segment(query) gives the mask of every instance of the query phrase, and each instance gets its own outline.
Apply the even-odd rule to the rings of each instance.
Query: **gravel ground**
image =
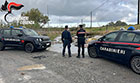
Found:
[[[21,50],[20,50],[8,49],[10,50],[5,50],[0,52],[0,83],[140,83],[140,75],[138,75],[131,71],[132,70],[128,68],[123,65],[104,59],[100,58],[96,59],[89,58],[86,54],[86,58],[85,59],[81,58],[82,59],[77,59],[76,56],[78,54],[73,54],[71,59],[67,57],[65,58],[61,57],[61,54],[56,52],[48,51],[39,52],[31,53],[27,53]],[[16,70],[24,66],[36,65],[34,64],[41,64],[45,66],[46,67],[45,69],[31,70],[21,70],[23,71]]]

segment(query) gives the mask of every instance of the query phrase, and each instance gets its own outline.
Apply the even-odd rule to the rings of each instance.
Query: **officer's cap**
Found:
[[[81,25],[79,25],[80,28],[84,28],[83,27],[82,23]]]

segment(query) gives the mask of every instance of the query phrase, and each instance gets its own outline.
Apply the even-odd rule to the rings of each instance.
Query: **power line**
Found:
[[[117,5],[119,3],[124,2],[121,0],[115,3]],[[106,12],[106,15],[108,15],[108,13],[113,13],[115,11],[110,11],[112,12]],[[105,16],[103,17],[102,18],[103,19],[105,19],[107,17]],[[114,10],[118,8],[116,6]],[[98,22],[97,22],[98,24],[100,23]],[[117,19],[120,20],[122,19]],[[104,12],[104,14],[105,14],[105,13]],[[113,20],[112,19],[112,21],[113,21]],[[100,18],[100,19],[101,19],[101,18]]]
[[[92,20],[93,16],[93,10],[95,13],[95,11],[105,5],[109,0],[107,0],[100,5],[94,9],[90,12],[90,16],[91,22],[90,27],[92,27],[92,23],[93,19]],[[87,18],[86,16],[84,19],[83,17],[83,20]]]
[[[95,11],[105,5],[109,0],[107,0],[104,2],[93,10],[91,11]]]
[[[92,11],[93,14],[93,11],[95,12],[95,11],[107,3],[109,0],[107,0],[99,6]],[[114,4],[117,4],[123,1],[121,0],[118,1]],[[112,12],[107,12],[105,13],[110,13],[115,11],[110,11]],[[106,18],[105,15],[102,19]],[[84,19],[87,18],[86,16]],[[115,10],[117,8],[116,6]],[[92,15],[92,16],[93,16],[94,15]],[[88,18],[89,18],[89,17],[88,16]]]
[[[108,14],[109,13],[113,13],[115,11],[110,11],[112,12],[106,12],[104,13],[104,16],[105,14],[106,13],[107,16]],[[122,2],[122,0],[119,1],[115,3],[116,5]],[[105,16],[103,18],[102,16],[102,19],[107,18]],[[115,7],[114,10],[119,8]],[[120,19],[119,18],[119,20],[120,20]]]

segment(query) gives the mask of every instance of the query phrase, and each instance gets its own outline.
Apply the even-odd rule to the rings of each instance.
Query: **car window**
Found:
[[[0,30],[0,34],[3,34],[3,30],[4,29]]]
[[[135,42],[140,42],[140,35],[136,35],[134,41]]]
[[[31,29],[24,29],[23,31],[26,35],[31,36],[38,36],[38,33]]]
[[[133,42],[134,38],[136,34],[135,33],[123,32],[121,36],[120,37],[119,41],[126,42]]]
[[[12,35],[17,36],[18,34],[22,34],[21,30],[12,30]]]
[[[102,40],[107,41],[114,41],[116,38],[118,34],[118,32],[113,32],[115,33],[111,33],[105,36],[106,37]]]
[[[3,33],[3,35],[10,35],[10,30],[4,30]]]

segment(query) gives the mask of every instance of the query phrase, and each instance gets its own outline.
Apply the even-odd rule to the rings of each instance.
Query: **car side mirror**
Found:
[[[97,40],[101,42],[104,41],[105,36],[99,39]]]
[[[18,34],[19,35],[16,35],[20,37],[24,35],[22,34]]]
[[[101,38],[99,39],[97,40],[99,41],[103,41],[103,39]]]

